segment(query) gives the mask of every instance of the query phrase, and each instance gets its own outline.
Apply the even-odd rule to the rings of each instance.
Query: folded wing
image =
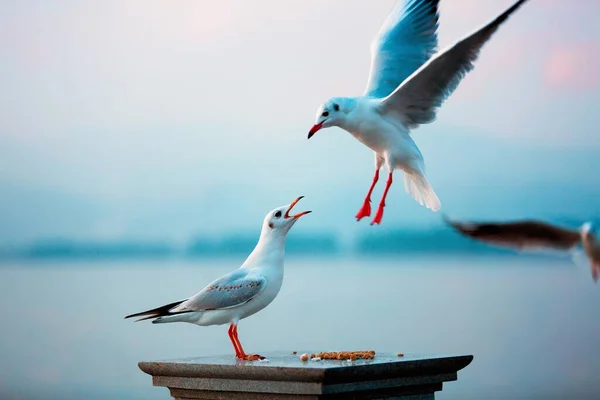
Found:
[[[171,311],[175,313],[190,312],[213,310],[232,308],[246,303],[250,301],[264,289],[266,285],[266,279],[263,277],[249,276],[248,270],[243,269],[239,269],[214,281],[197,294],[180,304]]]
[[[214,281],[197,294],[187,300],[179,301],[149,310],[129,315],[124,318],[141,317],[138,321],[193,312],[232,308],[246,303],[251,300],[264,289],[266,283],[266,279],[262,277],[250,277],[247,270],[238,269]]]

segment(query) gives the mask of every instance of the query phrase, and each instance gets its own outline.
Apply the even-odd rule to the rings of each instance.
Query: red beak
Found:
[[[301,212],[297,214],[293,215],[289,215],[289,214],[292,209],[304,196],[301,196],[299,197],[291,203],[289,208],[286,212],[284,216],[284,218],[289,219],[287,218],[292,218],[296,219],[299,218],[304,215],[311,213],[311,211],[307,211]]]
[[[323,121],[319,123],[314,125],[310,130],[308,134],[308,139],[310,139],[315,133],[321,129],[323,124],[326,121]]]

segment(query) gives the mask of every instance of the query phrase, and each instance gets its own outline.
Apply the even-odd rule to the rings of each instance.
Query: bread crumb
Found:
[[[295,355],[297,354],[297,351],[294,350],[293,352],[292,350],[292,354]]]
[[[300,358],[301,361],[308,361],[309,357],[307,353],[305,353],[301,355]]]
[[[373,359],[375,356],[375,350],[369,350],[367,351],[352,351],[330,352],[324,352],[318,353],[314,356],[318,357],[324,360],[346,360],[353,361],[359,359]],[[313,358],[313,355],[310,356]]]
[[[397,356],[400,357],[404,357],[404,354],[402,353],[398,353]]]

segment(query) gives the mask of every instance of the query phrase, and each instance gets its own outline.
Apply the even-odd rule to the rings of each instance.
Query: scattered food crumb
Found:
[[[397,356],[400,357],[404,357],[404,354],[402,353],[398,353]]]
[[[327,359],[348,360],[353,361],[359,359],[373,359],[375,356],[375,350],[369,350],[367,351],[353,351],[331,352],[322,352],[315,355],[311,355],[311,359],[315,357],[312,356],[318,357],[325,360]]]
[[[299,356],[301,361],[308,361],[335,360],[346,361],[351,362],[360,359],[374,359],[375,355],[376,354],[374,350],[368,350],[366,351],[352,351],[330,352],[326,352],[312,353],[309,355],[308,353],[304,353]],[[399,358],[403,356],[402,353],[398,353]],[[298,353],[294,351],[292,352],[294,355]]]

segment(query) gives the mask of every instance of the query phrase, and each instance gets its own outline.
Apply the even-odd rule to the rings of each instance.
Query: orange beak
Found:
[[[309,139],[318,131],[322,128],[323,124],[326,121],[323,121],[319,123],[314,125],[310,130],[308,134],[308,139]]]
[[[311,213],[311,211],[306,211],[298,213],[299,214],[291,215],[289,214],[292,209],[304,196],[300,196],[295,200],[291,203],[289,208],[286,212],[284,216],[285,219],[292,218],[296,219],[299,218],[304,215]]]

